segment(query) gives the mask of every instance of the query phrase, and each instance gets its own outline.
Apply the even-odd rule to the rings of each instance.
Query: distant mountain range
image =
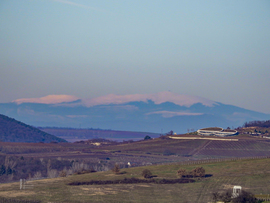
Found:
[[[185,133],[189,129],[195,130],[203,127],[216,126],[225,128],[242,126],[246,122],[254,120],[270,120],[270,114],[261,113],[245,109],[231,105],[227,105],[200,97],[174,94],[170,92],[163,92],[155,94],[115,95],[111,94],[106,96],[90,99],[81,99],[77,97],[68,95],[51,95],[40,98],[27,98],[19,99],[9,103],[0,103],[0,113],[14,118],[34,126],[47,127],[46,126],[84,128],[95,128],[117,130],[165,133],[171,130],[178,133]]]
[[[29,142],[33,143],[42,142],[46,143],[53,142],[66,142],[66,140],[57,137],[53,135],[49,134],[31,126],[25,124],[21,122],[16,120],[0,114],[0,140],[4,142]]]

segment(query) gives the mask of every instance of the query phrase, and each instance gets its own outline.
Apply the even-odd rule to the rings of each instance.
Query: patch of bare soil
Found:
[[[106,187],[86,186],[79,186],[76,191],[75,190],[73,195],[87,195],[91,196],[96,195],[104,195],[117,194],[121,192],[130,192],[134,187],[130,185],[125,185],[125,187]]]
[[[223,184],[223,189],[225,190],[232,189],[234,185],[227,184]]]
[[[234,189],[232,188],[236,185],[227,184],[223,184],[223,189],[225,190]],[[248,188],[244,187],[246,188],[244,189],[250,189]]]
[[[34,191],[28,190],[23,190],[19,191],[2,191],[0,192],[0,196],[5,197],[14,197],[23,196],[27,196],[34,195],[35,193]]]
[[[135,186],[140,187],[152,187],[150,185],[138,184]]]

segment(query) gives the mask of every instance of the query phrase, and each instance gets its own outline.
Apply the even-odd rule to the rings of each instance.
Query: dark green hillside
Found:
[[[0,114],[0,140],[4,142],[29,142],[33,143],[42,142],[48,143],[49,142],[66,142],[66,140],[57,137],[49,134],[31,126],[25,124],[16,120]]]

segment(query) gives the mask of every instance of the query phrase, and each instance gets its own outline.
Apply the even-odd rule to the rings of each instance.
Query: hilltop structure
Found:
[[[224,129],[219,127],[210,127],[208,128],[204,128],[197,130],[198,134],[206,136],[212,136],[225,137],[235,135],[239,133],[235,130],[228,129]]]

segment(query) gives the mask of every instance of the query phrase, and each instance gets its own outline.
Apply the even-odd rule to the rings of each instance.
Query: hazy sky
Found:
[[[270,0],[219,0],[205,1],[157,0],[41,0],[0,0],[0,102],[8,102],[18,98],[41,97],[52,94],[66,94],[84,98],[115,94],[154,93],[168,90],[180,94],[186,94],[200,96],[216,101],[266,113],[270,113]]]

